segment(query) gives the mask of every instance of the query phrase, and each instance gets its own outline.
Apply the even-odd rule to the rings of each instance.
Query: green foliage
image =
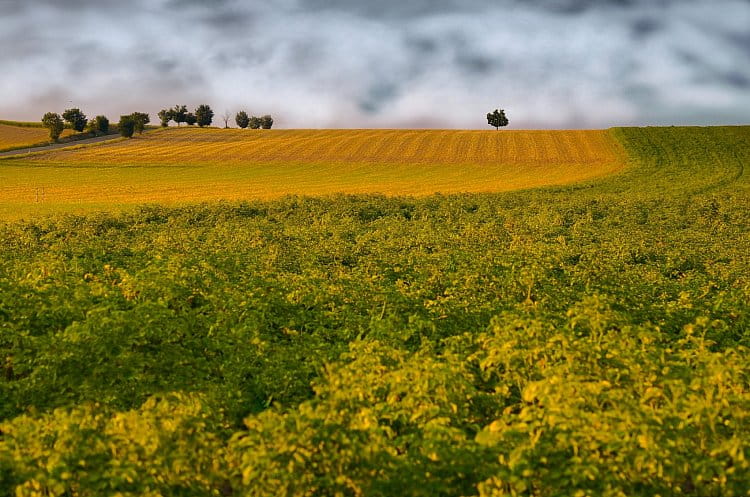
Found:
[[[160,125],[163,127],[168,127],[170,121],[173,120],[174,114],[173,109],[162,109],[157,114],[160,121]]]
[[[185,122],[190,126],[195,125],[197,122],[197,116],[192,113],[186,113],[185,117],[183,122]]]
[[[56,113],[48,112],[43,116],[41,121],[44,127],[45,127],[49,130],[50,140],[57,142],[60,136],[64,129],[64,123],[60,115]]]
[[[616,129],[632,166],[618,176],[586,184],[503,194],[435,196],[421,199],[345,195],[319,199],[290,197],[271,202],[143,208],[134,213],[59,217],[0,226],[0,495],[233,495],[502,496],[747,495],[750,467],[750,187],[744,167],[750,160],[750,127]]]
[[[110,124],[108,118],[102,115],[97,116],[89,122],[88,127],[89,132],[93,134],[100,134],[104,135],[109,133]]]
[[[182,123],[187,122],[187,118],[188,114],[187,107],[184,105],[176,105],[171,111],[170,118],[176,122],[178,126]]]
[[[0,485],[4,489],[15,488],[15,496],[63,495],[93,496],[104,495],[211,495],[223,487],[224,482],[214,477],[222,471],[216,464],[222,449],[221,418],[208,407],[200,396],[172,394],[151,398],[135,411],[113,412],[97,404],[88,404],[69,410],[56,410],[38,417],[22,416],[2,425],[3,438],[0,444],[0,458],[6,466],[4,474],[0,472]]]
[[[205,104],[196,107],[195,114],[196,121],[199,127],[210,126],[214,117],[214,113],[210,106]]]
[[[136,128],[136,122],[132,115],[124,115],[120,116],[120,120],[118,126],[119,131],[122,137],[128,138],[132,138]]]
[[[241,111],[237,113],[235,117],[235,121],[238,127],[243,129],[247,128],[250,123],[250,119],[248,115],[245,111]]]
[[[150,123],[150,118],[149,114],[145,113],[138,112],[134,112],[130,115],[134,123],[134,132],[141,134],[143,133],[146,124]]]
[[[86,117],[80,109],[76,108],[71,108],[73,109],[68,109],[63,112],[62,117],[70,126],[73,129],[78,132],[82,132],[86,127],[87,122],[88,122]]]
[[[260,118],[260,125],[262,129],[271,129],[273,125],[274,121],[271,115],[265,115]]]
[[[249,128],[252,129],[261,129],[263,123],[262,118],[254,116],[251,116],[249,120]]]
[[[499,130],[500,126],[501,127],[507,126],[509,123],[504,110],[499,110],[497,109],[491,113],[487,113],[487,120],[489,125]]]

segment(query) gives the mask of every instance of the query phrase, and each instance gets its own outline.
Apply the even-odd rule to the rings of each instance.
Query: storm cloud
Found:
[[[44,112],[77,105],[90,115],[104,113],[116,119],[119,114],[139,110],[154,114],[158,109],[180,103],[210,103],[218,114],[245,109],[254,114],[272,113],[281,127],[412,127],[485,128],[484,114],[497,107],[506,108],[513,127],[601,127],[624,124],[730,124],[747,122],[750,115],[750,0],[277,0],[265,2],[229,0],[139,0],[110,2],[93,0],[0,0],[0,118],[37,120]]]

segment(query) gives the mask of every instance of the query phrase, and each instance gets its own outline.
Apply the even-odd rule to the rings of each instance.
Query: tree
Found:
[[[225,129],[229,128],[228,123],[231,118],[231,114],[229,110],[224,110],[226,111],[222,114],[222,118],[223,120],[225,125],[224,127]]]
[[[85,115],[77,108],[71,108],[73,109],[68,109],[63,112],[62,117],[64,120],[70,124],[71,128],[78,132],[82,132],[85,128],[87,123],[87,119]]]
[[[109,131],[109,121],[107,117],[100,114],[90,121],[88,125],[88,131],[93,134],[107,134]]]
[[[274,121],[271,115],[265,115],[264,116],[260,118],[260,122],[262,129],[271,129],[273,125]]]
[[[42,119],[42,123],[49,131],[49,135],[51,140],[57,142],[64,128],[64,123],[60,115],[56,113],[49,112],[44,115]]]
[[[145,113],[137,112],[133,112],[131,116],[134,122],[134,131],[140,134],[142,134],[144,130],[146,124],[150,123],[150,118],[149,114]]]
[[[179,128],[180,123],[187,122],[186,118],[188,114],[186,105],[179,106],[181,105],[176,105],[171,111],[171,117],[176,123]]]
[[[194,125],[197,121],[197,117],[192,113],[187,113],[185,116],[184,122],[185,122],[190,126]]]
[[[236,114],[235,121],[238,127],[243,129],[247,128],[250,122],[250,119],[248,115],[245,111],[241,111]]]
[[[509,122],[505,114],[505,111],[501,109],[499,110],[497,109],[493,112],[487,114],[488,125],[495,127],[498,131],[500,127],[508,126]]]
[[[133,119],[132,115],[124,115],[120,117],[119,125],[119,130],[122,137],[131,138],[134,133],[136,124],[134,119]]]
[[[196,108],[195,113],[196,120],[199,127],[202,127],[211,125],[214,114],[212,110],[209,105],[203,104]]]
[[[254,116],[252,116],[249,120],[249,125],[250,129],[260,129],[261,127],[262,122],[261,118]]]
[[[162,127],[168,127],[170,121],[173,120],[173,116],[174,114],[173,109],[163,109],[158,112],[159,121]]]

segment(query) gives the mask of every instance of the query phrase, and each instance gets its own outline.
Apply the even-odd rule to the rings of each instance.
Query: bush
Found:
[[[96,135],[105,135],[109,133],[109,121],[107,117],[102,115],[97,116],[89,122],[88,127],[89,132]]]
[[[241,111],[236,114],[235,121],[238,127],[243,129],[247,128],[250,123],[250,119],[248,115],[245,111]]]
[[[214,114],[213,110],[211,109],[209,105],[203,104],[196,108],[195,115],[196,121],[199,127],[209,126],[211,125]]]
[[[120,116],[120,120],[118,125],[121,136],[128,138],[132,138],[134,134],[136,126],[136,123],[132,116],[133,115],[124,115]]]
[[[64,111],[62,115],[63,119],[71,126],[71,128],[78,132],[82,132],[86,128],[87,120],[86,116],[77,108],[72,108]]]
[[[150,123],[150,118],[149,114],[145,113],[137,112],[131,113],[131,117],[134,123],[134,132],[141,134],[143,133],[146,124]]]
[[[56,113],[49,112],[44,115],[42,119],[42,123],[49,131],[49,136],[52,141],[57,142],[61,133],[64,129],[64,123],[60,115]]]

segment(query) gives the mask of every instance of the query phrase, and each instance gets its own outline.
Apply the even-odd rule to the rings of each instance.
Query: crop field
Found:
[[[135,139],[110,144],[51,151],[19,158],[0,160],[0,219],[64,211],[81,212],[149,203],[176,204],[200,201],[270,199],[289,194],[312,195],[379,193],[391,195],[429,195],[434,193],[493,192],[571,183],[611,174],[624,168],[623,150],[608,131],[456,131],[342,130],[260,131],[182,128],[147,133]]]
[[[49,142],[49,133],[47,129],[39,127],[21,126],[8,125],[0,123],[0,152],[7,150],[18,149],[41,144],[45,144]],[[61,136],[64,137],[72,134],[71,130],[65,129]]]
[[[348,163],[355,153],[386,182],[389,161],[398,162],[399,150],[420,150],[396,169],[421,196],[361,194],[141,206],[122,211],[67,214],[0,222],[0,496],[348,496],[499,497],[750,496],[750,127],[680,128],[617,128],[606,132],[534,133],[448,133],[342,132],[274,132],[229,146],[209,144],[223,130],[155,132],[135,141],[0,162],[1,188],[35,168],[63,183],[64,173],[92,182],[115,173],[137,185],[138,176],[194,174],[218,185],[212,167],[236,182],[242,167],[276,171],[277,191],[304,193],[302,176],[366,168]],[[488,192],[473,174],[494,169],[525,178],[519,191]],[[462,167],[473,192],[428,195],[445,174],[459,192]],[[585,180],[535,188],[559,167]],[[504,190],[500,171],[483,178]],[[331,178],[312,178],[304,185],[322,185]],[[402,137],[392,149],[385,137]],[[286,163],[293,156],[310,162]]]

